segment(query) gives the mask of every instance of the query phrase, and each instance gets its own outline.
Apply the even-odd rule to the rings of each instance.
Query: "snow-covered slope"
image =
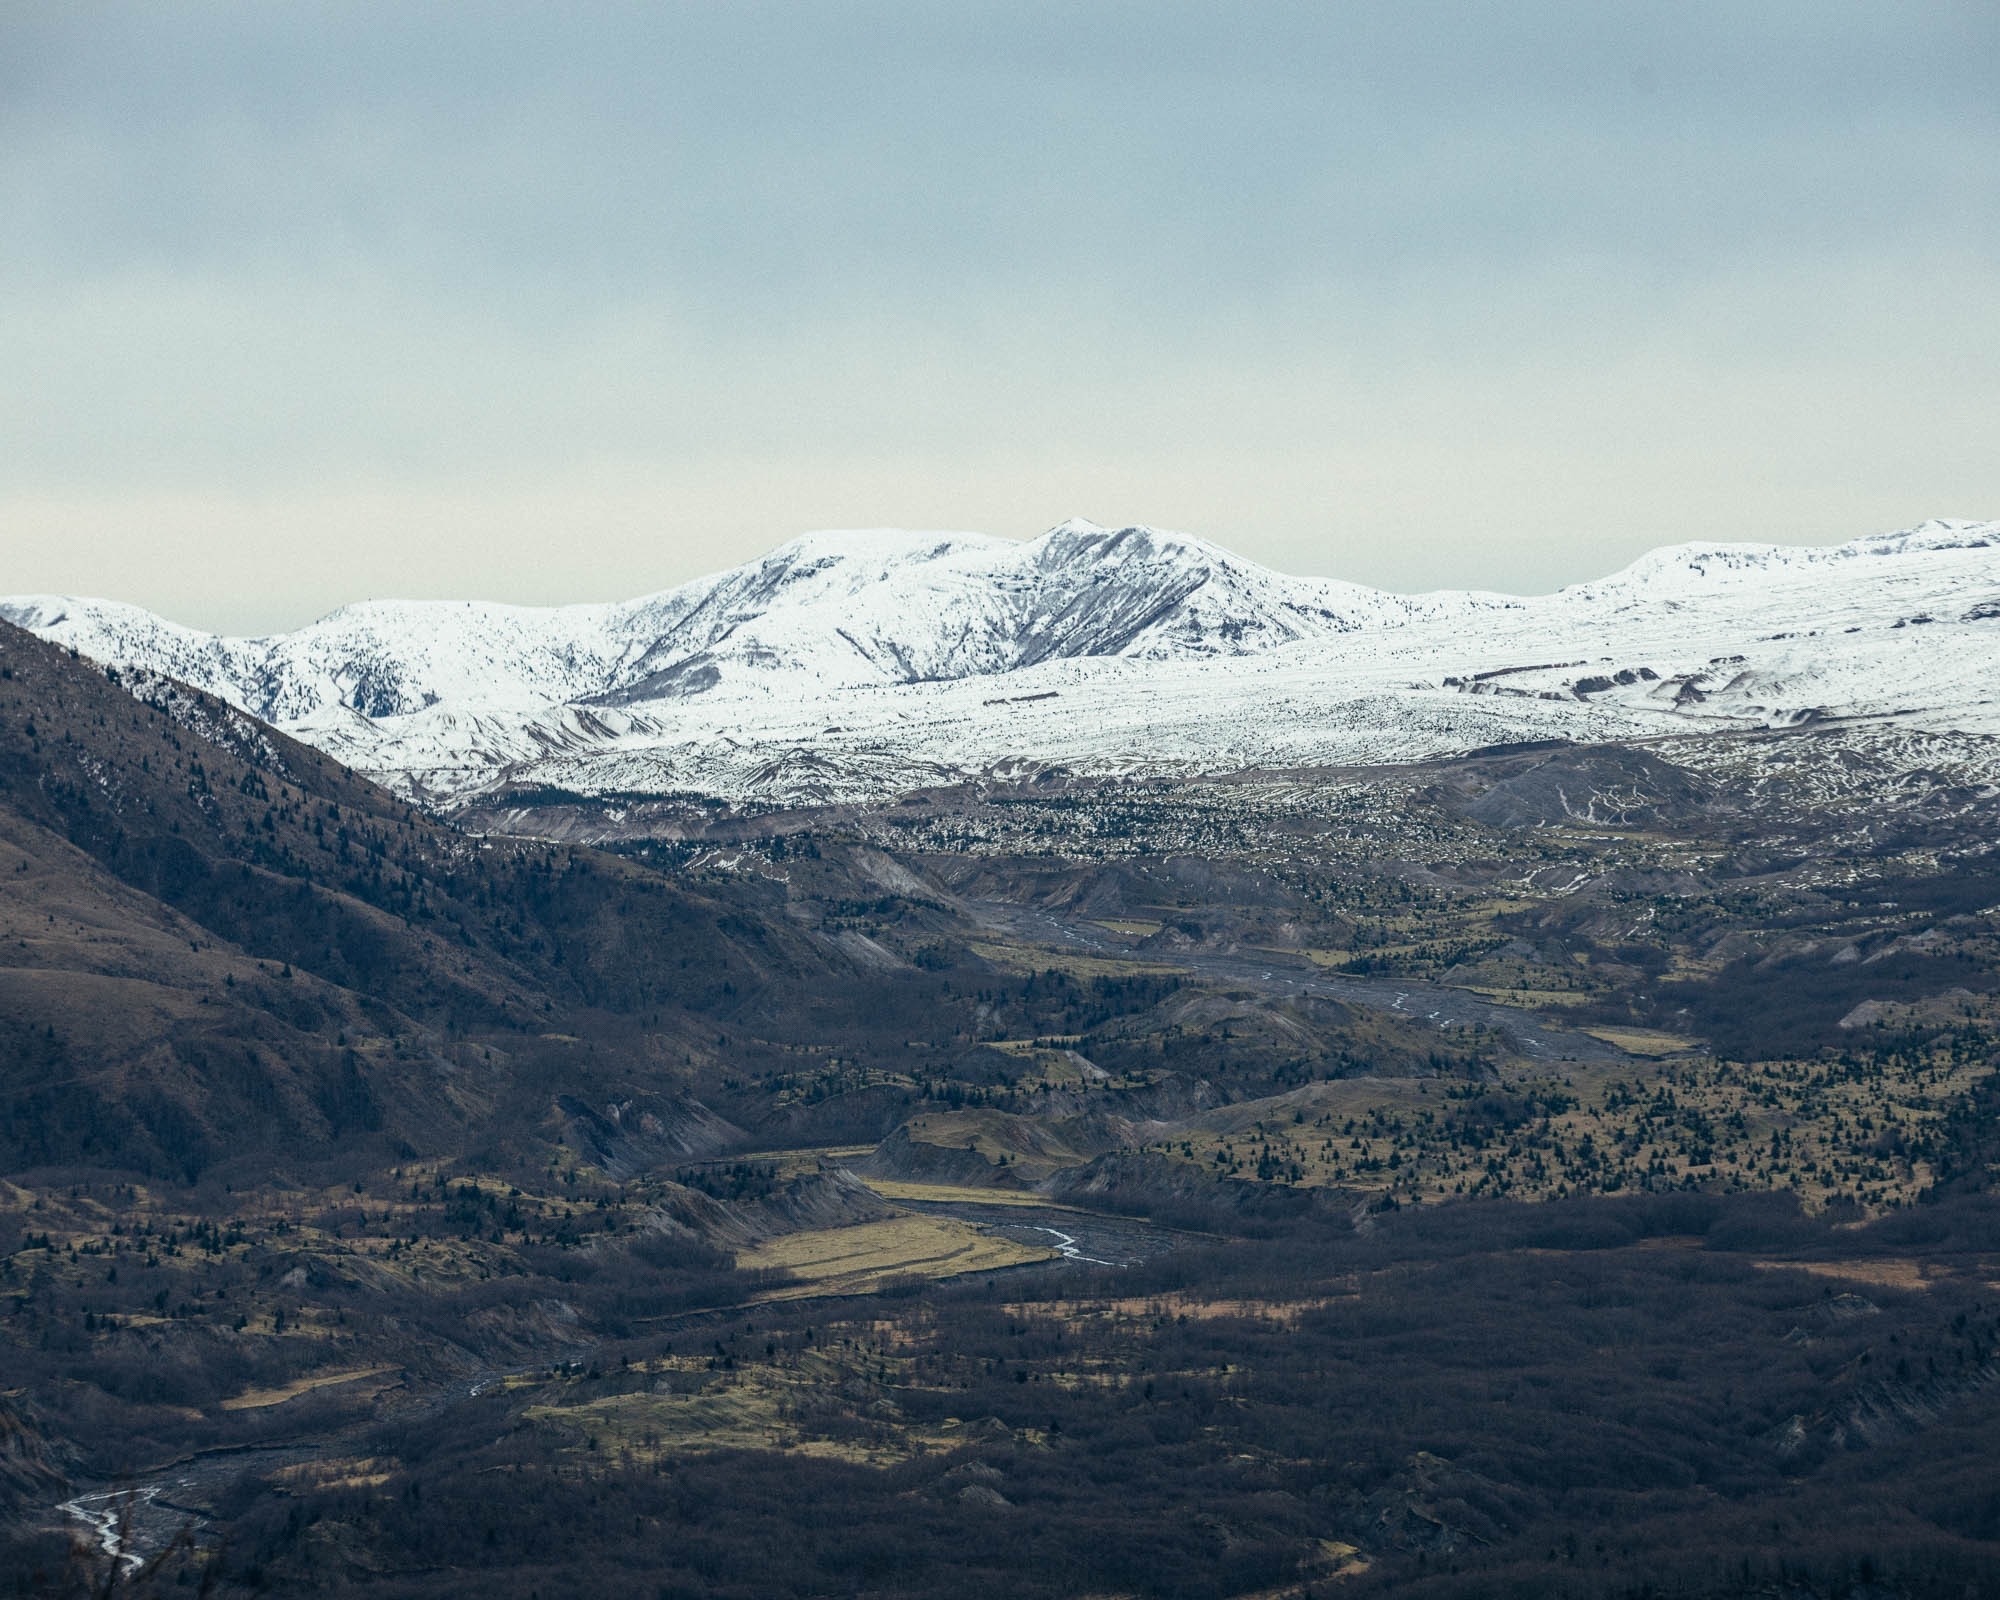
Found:
[[[469,602],[369,602],[345,607],[294,633],[259,639],[216,639],[116,603],[34,595],[0,602],[0,614],[103,660],[147,664],[222,695],[271,720],[291,722],[344,706],[378,721],[442,704],[460,712],[512,711],[589,699],[615,704],[684,699],[721,688],[766,693],[993,675],[1063,657],[1127,655],[1157,659],[1245,654],[1423,613],[1423,603],[1335,582],[1285,579],[1195,539],[1138,528],[1109,530],[1071,521],[1024,545],[982,536],[871,531],[809,534],[742,568],[626,604],[533,608]]]
[[[1034,763],[1103,772],[1406,760],[1523,737],[1604,738],[1861,716],[2000,735],[2000,523],[1940,523],[1831,548],[1695,544],[1655,551],[1614,576],[1534,599],[1456,592],[1405,597],[1329,580],[1285,578],[1186,535],[1069,522],[1026,544],[964,534],[811,534],[735,570],[632,602],[544,609],[465,602],[372,602],[346,607],[294,633],[250,640],[212,638],[115,602],[36,596],[0,601],[0,614],[107,663],[158,670],[206,688],[408,792],[448,803],[519,783],[598,793],[687,791],[780,803],[866,796]]]

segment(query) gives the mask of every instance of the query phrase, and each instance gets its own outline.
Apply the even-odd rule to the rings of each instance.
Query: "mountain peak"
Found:
[[[1194,535],[1137,524],[1109,527],[1073,517],[1027,543],[1038,565],[1045,567],[1110,563],[1128,564],[1140,560],[1190,560],[1206,568],[1233,566],[1251,570],[1263,570]]]

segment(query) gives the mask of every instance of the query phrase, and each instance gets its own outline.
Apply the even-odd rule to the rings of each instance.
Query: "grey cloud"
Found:
[[[13,7],[0,16],[0,427],[0,513],[69,560],[36,564],[65,583],[137,594],[151,579],[32,519],[52,495],[135,529],[154,495],[266,496],[275,516],[363,487],[409,509],[483,475],[555,485],[597,464],[620,480],[752,469],[756,528],[782,537],[905,470],[937,486],[968,460],[959,525],[1075,510],[1190,522],[1236,503],[1259,512],[1220,528],[1256,555],[1405,584],[1583,576],[1631,544],[1562,490],[1586,478],[1625,521],[1679,487],[1690,535],[1739,508],[1737,534],[1807,479],[1822,498],[1786,533],[1861,532],[1895,503],[1912,519],[2000,489],[1976,442],[1992,419],[2000,343],[1992,293],[2000,249],[2000,13],[1982,4],[1063,5],[1005,5],[201,6]],[[1066,503],[1069,487],[1180,483],[1145,506]],[[629,588],[663,575],[658,547],[632,547]],[[1877,442],[1827,462],[1824,437]],[[1707,439],[1714,470],[1686,488]],[[1830,526],[1840,494],[1860,526]],[[1198,450],[1202,484],[1176,472]]]

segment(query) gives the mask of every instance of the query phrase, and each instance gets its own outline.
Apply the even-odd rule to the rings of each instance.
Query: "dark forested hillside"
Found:
[[[280,1149],[293,1161],[365,1134],[410,1151],[452,1149],[516,1088],[507,1064],[614,1012],[656,1030],[643,1046],[623,1026],[620,1044],[686,1063],[698,1047],[690,1016],[738,1007],[777,977],[793,984],[842,972],[847,964],[775,919],[683,892],[657,874],[606,856],[528,841],[475,841],[441,827],[328,760],[216,701],[168,681],[132,686],[9,625],[0,624],[0,933],[4,933],[0,1161],[7,1169],[85,1163],[191,1180],[220,1160]]]

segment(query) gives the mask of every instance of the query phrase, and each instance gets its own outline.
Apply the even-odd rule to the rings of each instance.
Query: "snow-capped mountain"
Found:
[[[1139,528],[1111,530],[1071,521],[1026,544],[975,535],[874,531],[808,534],[743,567],[630,603],[537,609],[486,603],[373,601],[344,607],[296,632],[256,640],[200,635],[131,606],[57,596],[0,600],[0,614],[104,661],[143,664],[219,694],[272,721],[290,723],[344,706],[376,721],[441,705],[472,713],[586,701],[626,705],[742,688],[769,693],[785,682],[858,687],[992,675],[1072,656],[1236,656],[1421,614],[1421,603],[1341,583],[1282,578],[1196,539]]]
[[[1616,575],[1533,599],[1459,592],[1406,597],[1330,580],[1283,577],[1187,535],[1070,521],[1025,544],[972,534],[813,533],[735,570],[627,603],[536,608],[473,602],[369,602],[345,607],[298,631],[259,639],[214,638],[114,602],[33,595],[0,601],[0,615],[109,664],[164,673],[211,691],[409,793],[450,804],[513,785],[547,785],[584,793],[683,791],[776,802],[866,797],[1026,763],[1112,772],[1409,760],[1522,737],[1610,738],[1862,716],[2000,735],[2000,523],[1937,522],[1832,548],[1692,544],[1655,551]]]

